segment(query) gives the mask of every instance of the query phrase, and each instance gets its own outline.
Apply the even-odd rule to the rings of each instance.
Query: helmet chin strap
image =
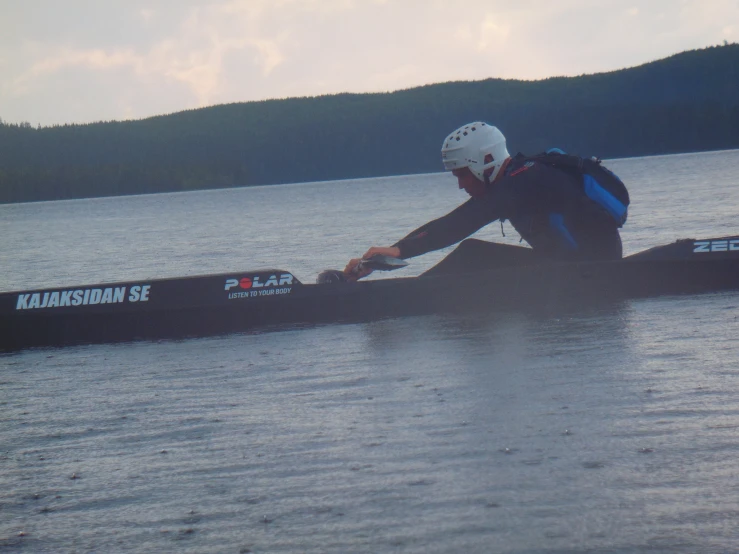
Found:
[[[511,158],[507,157],[500,165],[498,172],[492,171],[494,172],[487,173],[487,170],[496,166],[496,162],[485,164],[483,174],[486,185],[492,184],[505,170]],[[490,174],[496,173],[495,179],[490,180]]]
[[[497,165],[496,162],[491,162],[484,165],[482,174],[486,185],[490,185],[492,182],[490,176],[495,173],[494,169]],[[493,169],[493,172],[488,170]],[[502,163],[501,166],[502,169]]]

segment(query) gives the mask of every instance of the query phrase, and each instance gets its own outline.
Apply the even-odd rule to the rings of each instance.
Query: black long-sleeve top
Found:
[[[613,242],[613,233],[618,239],[618,229],[605,215],[592,209],[592,203],[584,196],[580,175],[527,159],[519,153],[507,167],[504,175],[488,186],[485,194],[479,198],[471,198],[451,212],[418,228],[395,244],[400,250],[402,258],[410,258],[455,244],[469,236],[491,222],[509,220],[520,235],[531,247],[554,256],[571,250],[572,244],[565,244],[561,231],[552,226],[552,215],[559,215],[571,236],[587,257],[589,251],[595,252]],[[620,258],[620,237],[618,241]]]

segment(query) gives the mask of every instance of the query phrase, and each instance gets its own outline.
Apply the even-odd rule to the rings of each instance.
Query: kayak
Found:
[[[539,263],[520,267],[351,282],[329,279],[317,284],[303,284],[288,270],[272,269],[190,277],[147,280],[0,293],[0,350],[7,351],[35,347],[210,336],[268,328],[307,324],[367,321],[382,318],[439,313],[495,312],[500,310],[563,306],[584,306],[620,299],[739,290],[739,236],[701,240],[686,239],[640,252],[616,261]],[[381,268],[392,269],[405,264],[398,260]]]

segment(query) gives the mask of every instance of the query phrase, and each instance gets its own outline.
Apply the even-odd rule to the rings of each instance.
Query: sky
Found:
[[[34,126],[141,118],[223,103],[350,92],[385,92],[439,82],[499,78],[531,79],[589,74],[635,66],[685,51],[739,41],[739,0],[164,0],[0,0],[0,119],[10,123],[29,122]]]

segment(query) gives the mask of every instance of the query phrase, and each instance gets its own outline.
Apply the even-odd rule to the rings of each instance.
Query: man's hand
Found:
[[[366,267],[360,267],[361,258],[356,258],[350,260],[343,272],[349,281],[355,281],[364,277],[370,274],[373,270]]]
[[[401,253],[399,247],[372,247],[363,255],[363,259],[368,259],[375,255],[383,255],[396,258],[399,258]]]
[[[351,259],[344,270],[344,273],[350,281],[355,281],[364,277],[372,273],[371,269],[364,267],[360,267],[360,263],[363,259],[367,259],[375,255],[383,255],[393,257],[400,257],[400,249],[397,247],[371,247],[361,258]]]

